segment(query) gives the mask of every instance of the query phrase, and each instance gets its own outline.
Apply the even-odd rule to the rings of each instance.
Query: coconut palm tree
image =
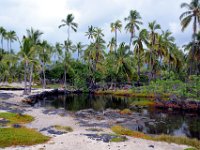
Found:
[[[144,58],[144,44],[146,44],[148,39],[147,40],[148,33],[146,29],[144,29],[140,31],[139,36],[135,38],[134,42],[133,40],[133,45],[135,46],[134,51],[134,56],[137,60],[137,69],[138,79],[137,83],[139,87],[140,83],[139,84],[140,77],[140,68],[143,64]]]
[[[129,47],[131,51],[131,49],[132,41],[135,35],[135,31],[140,29],[140,27],[138,26],[142,25],[142,22],[139,20],[141,20],[141,16],[140,16],[139,12],[138,12],[135,10],[131,10],[128,17],[124,18],[126,19],[124,20],[128,22],[125,27],[125,30],[130,33],[130,38]]]
[[[94,39],[95,27],[93,27],[92,25],[88,27],[88,31],[86,32],[86,36],[88,36],[88,40],[89,39],[93,40]]]
[[[60,27],[59,28],[66,26],[68,26],[67,32],[68,34],[68,38],[67,38],[69,42],[70,38],[70,29],[71,29],[75,32],[77,32],[78,24],[74,22],[72,21],[74,21],[74,17],[73,14],[68,14],[66,18],[67,19],[63,19],[61,20],[62,24],[58,26]]]
[[[81,43],[83,42],[79,42],[76,44],[76,48],[78,55],[78,59],[81,57],[83,49],[83,48],[86,46]]]
[[[12,42],[17,41],[17,36],[15,31],[10,31],[6,33],[6,38],[8,42],[8,51],[11,52],[12,48]]]
[[[116,41],[114,37],[112,37],[107,46],[108,48],[109,46],[110,52],[111,53],[112,53],[114,48],[116,48]],[[116,52],[116,51],[115,50],[115,52]]]
[[[121,33],[122,23],[120,20],[115,21],[117,22],[111,23],[110,27],[111,25],[111,32],[114,32],[115,34],[115,44],[116,42],[115,47],[115,53],[117,49],[117,31],[120,31]]]
[[[2,27],[0,27],[0,31],[1,45],[2,52],[3,54],[3,49],[4,49],[3,45],[3,41],[5,37],[6,30]]]
[[[34,61],[35,52],[34,49],[31,49],[31,39],[28,38],[24,36],[22,41],[22,45],[21,45],[19,54],[18,54],[20,58],[24,64],[24,94],[27,95],[28,93],[27,81],[28,73],[28,69],[31,62]]]
[[[43,89],[46,89],[46,72],[45,74],[46,70],[46,63],[49,62],[50,62],[50,60],[52,52],[52,48],[47,41],[44,40],[38,47],[39,53],[39,59],[41,63],[42,68],[43,80]]]
[[[188,10],[184,12],[183,12],[180,17],[182,29],[183,32],[188,26],[191,22],[193,18],[193,41],[195,41],[195,36],[194,36],[197,32],[197,28],[200,23],[200,5],[199,0],[193,0],[189,3],[183,3],[181,4],[181,8],[185,8]]]
[[[152,79],[154,77],[153,74],[153,70],[156,60],[156,56],[157,58],[156,53],[157,55],[156,50],[156,45],[158,38],[159,35],[157,31],[161,29],[161,26],[160,25],[155,22],[157,21],[152,21],[154,22],[150,22],[148,26],[149,27],[149,31],[147,32],[149,32],[148,39],[149,37],[149,42],[148,46],[149,50],[149,65]]]
[[[128,82],[130,82],[130,79],[132,75],[132,65],[130,57],[131,53],[129,50],[129,46],[125,45],[124,41],[123,43],[120,44],[115,55],[115,60],[116,74],[125,74],[127,78]]]

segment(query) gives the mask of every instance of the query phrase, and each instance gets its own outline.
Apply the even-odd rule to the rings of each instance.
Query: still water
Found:
[[[194,113],[175,111],[160,110],[150,106],[146,108],[133,110],[136,112],[141,114],[141,117],[147,117],[156,121],[152,124],[144,124],[141,128],[137,128],[137,130],[141,131],[148,134],[166,134],[178,136],[185,136],[200,139],[200,114]],[[108,95],[104,96],[98,96],[86,94],[81,94],[77,95],[73,94],[67,95],[58,95],[47,97],[42,100],[37,102],[34,106],[45,107],[64,108],[69,111],[75,111],[92,108],[97,111],[101,111],[108,108],[117,109],[121,109],[130,108],[131,104],[136,104],[147,101],[149,100],[134,98],[120,97],[116,97]],[[135,130],[134,126],[129,125],[129,129],[130,128]]]

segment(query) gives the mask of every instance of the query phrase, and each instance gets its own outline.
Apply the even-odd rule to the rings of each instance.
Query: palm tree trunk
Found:
[[[131,51],[132,40],[133,38],[133,33],[131,33],[131,35],[129,43],[129,51]]]
[[[27,72],[28,62],[26,61],[24,65],[24,95],[25,95],[29,94],[27,92]]]
[[[30,67],[30,71],[29,84],[29,93],[31,93],[32,84],[32,80],[33,68],[33,64],[31,64]]]
[[[140,82],[140,50],[138,48],[138,78],[137,85],[139,86],[140,85],[139,80]]]
[[[43,89],[46,89],[46,83],[45,70],[45,63],[43,61],[42,65],[43,77]]]
[[[115,54],[117,50],[117,30],[115,28]]]
[[[12,44],[10,40],[10,53],[12,49],[11,43]]]
[[[1,40],[2,52],[3,55],[3,38],[2,36]]]
[[[66,84],[66,65],[64,68],[64,86],[65,90],[64,88],[66,94],[67,85]]]
[[[70,26],[68,26],[68,42],[70,38]]]
[[[7,50],[9,53],[9,40],[7,40]]]

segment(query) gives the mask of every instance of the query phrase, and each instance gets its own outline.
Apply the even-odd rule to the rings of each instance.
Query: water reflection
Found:
[[[132,124],[127,125],[129,128],[140,131],[150,134],[167,134],[179,136],[186,136],[200,139],[200,118],[199,114],[190,113],[186,113],[174,111],[159,110],[152,107],[148,107],[150,108],[144,109],[136,110],[136,112],[141,114],[141,117],[146,117],[155,120],[155,121],[143,124],[139,122],[137,126]],[[77,95],[72,94],[68,95],[56,95],[52,97],[47,97],[43,100],[34,105],[45,107],[64,108],[70,111],[77,111],[83,109],[87,109],[92,108],[99,111],[105,110],[106,108],[119,109],[129,108],[132,103],[137,103],[145,100],[143,99],[134,98],[118,97],[114,97],[109,95],[103,96],[98,96],[87,94],[83,94]]]

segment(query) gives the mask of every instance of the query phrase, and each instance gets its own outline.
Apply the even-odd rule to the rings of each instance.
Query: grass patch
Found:
[[[121,135],[125,135],[138,138],[147,139],[151,139],[151,137],[143,133],[135,131],[133,131],[129,129],[125,128],[121,126],[114,126],[110,129],[117,134]]]
[[[56,125],[54,127],[55,129],[69,132],[72,132],[74,130],[70,127],[68,126],[64,126]]]
[[[28,146],[31,145],[38,144],[46,142],[51,138],[46,136],[45,136],[38,132],[32,129],[22,128],[0,128],[0,148],[2,148],[12,146],[24,145]]]
[[[113,129],[111,130],[117,134],[122,135],[132,136],[131,137],[146,139],[146,140],[161,141],[171,143],[179,144],[182,145],[186,145],[194,147],[198,149],[200,149],[200,141],[196,139],[192,139],[185,137],[178,137],[166,135],[160,135],[153,137],[140,132],[130,130],[130,129],[125,128],[121,126],[114,126],[110,129]]]
[[[150,98],[155,99],[157,96],[158,95],[153,92],[139,92],[132,90],[109,90],[101,91],[103,90],[99,90],[94,92],[96,93],[94,94],[101,95],[109,95],[107,94],[118,96],[126,96],[131,97],[146,98]],[[169,98],[170,94],[166,93],[164,93],[159,95],[163,98]]]
[[[129,109],[124,109],[120,111],[120,114],[125,115],[131,115],[132,113],[133,112]]]
[[[198,150],[195,148],[185,148],[187,149],[183,149],[186,150]]]
[[[154,101],[146,100],[140,100],[138,101],[133,101],[131,105],[138,106],[149,106],[154,104],[155,102]]]
[[[196,139],[192,139],[185,137],[178,137],[166,135],[158,135],[160,136],[156,136],[152,139],[155,141],[162,141],[170,143],[174,143],[182,145],[186,145],[194,147],[198,149],[200,149],[200,141]]]
[[[33,121],[34,119],[32,116],[26,115],[17,114],[8,112],[4,112],[0,113],[0,118],[3,118],[10,121],[9,124],[23,124],[28,123]]]
[[[129,140],[124,136],[118,136],[114,138],[112,138],[110,142],[123,142]]]

